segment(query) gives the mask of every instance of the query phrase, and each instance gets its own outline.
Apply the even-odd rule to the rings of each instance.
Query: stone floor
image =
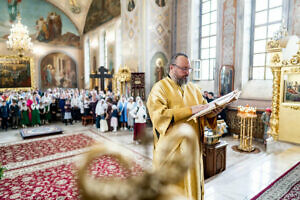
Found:
[[[299,145],[280,142],[273,143],[272,146],[268,147],[268,151],[266,151],[263,145],[259,142],[254,141],[254,146],[260,149],[260,153],[255,154],[241,153],[233,151],[231,147],[240,143],[239,141],[234,139],[230,136],[221,138],[228,143],[227,149],[226,170],[223,172],[206,180],[205,181],[205,200],[247,200],[254,196],[266,187],[277,178],[299,161],[300,149]],[[152,160],[152,144],[142,145],[133,143],[132,138],[133,133],[128,131],[119,131],[115,133],[110,132],[102,133],[98,132],[94,126],[88,126],[84,127],[79,123],[67,126],[61,123],[57,123],[56,125],[61,127],[65,132],[93,130],[92,131],[112,141],[142,154]],[[0,143],[6,143],[24,140],[20,137],[19,130],[9,130],[6,132],[0,131]],[[150,126],[147,130],[147,133],[150,137],[152,134]]]

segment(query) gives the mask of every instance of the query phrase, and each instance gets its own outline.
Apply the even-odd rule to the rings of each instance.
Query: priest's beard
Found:
[[[176,81],[179,86],[181,86],[185,85],[188,81],[188,77],[184,77],[180,79],[176,79],[178,80]]]
[[[178,78],[175,74],[173,75],[170,74],[170,75],[172,79],[173,80],[180,86],[181,86],[185,85],[188,81],[188,76],[180,78]]]

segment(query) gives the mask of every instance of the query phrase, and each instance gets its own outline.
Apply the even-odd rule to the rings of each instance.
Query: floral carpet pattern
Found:
[[[93,139],[83,134],[79,134],[75,135],[71,135],[62,137],[51,138],[46,140],[39,140],[26,143],[21,143],[12,145],[0,146],[0,159],[3,165],[6,165],[10,163],[21,162],[34,159],[52,155],[59,153],[63,153],[83,148],[87,147],[91,145],[93,141]]]
[[[250,200],[296,200],[300,199],[300,162],[299,162],[282,175],[266,188]]]
[[[80,160],[81,155],[89,150],[89,146],[95,142],[101,143],[106,142],[102,137],[92,132],[87,133],[67,134],[56,136],[51,136],[41,139],[33,139],[29,141],[24,141],[10,144],[0,145],[1,158],[5,167],[9,169],[5,172],[4,177],[0,182],[0,199],[59,199],[79,199],[79,194],[76,185],[76,165]],[[93,176],[100,177],[120,177],[124,178],[133,175],[140,175],[144,169],[140,166],[145,162],[145,158],[139,155],[133,153],[136,164],[131,168],[132,174],[121,166],[113,157],[106,155],[95,160],[90,168],[90,172]]]

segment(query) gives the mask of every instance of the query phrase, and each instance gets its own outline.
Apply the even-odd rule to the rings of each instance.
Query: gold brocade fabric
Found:
[[[203,199],[204,193],[204,175],[202,157],[202,148],[201,143],[204,132],[204,126],[208,126],[211,128],[216,128],[216,118],[209,119],[201,118],[197,121],[192,120],[188,122],[185,120],[192,115],[192,112],[190,106],[201,104],[206,104],[198,87],[192,83],[188,83],[182,87],[179,86],[172,80],[168,76],[154,85],[148,97],[147,106],[153,126],[154,142],[153,165],[154,168],[159,170],[159,166],[164,163],[160,163],[156,160],[162,160],[155,158],[160,156],[160,143],[166,142],[164,140],[169,140],[169,136],[182,124],[187,123],[193,127],[196,133],[194,143],[190,145],[194,145],[195,150],[193,155],[193,163],[183,179],[178,185],[183,188],[187,197],[192,200],[198,200]],[[181,139],[168,154],[164,159],[169,159],[179,154],[182,148],[186,148],[188,145],[183,145]]]

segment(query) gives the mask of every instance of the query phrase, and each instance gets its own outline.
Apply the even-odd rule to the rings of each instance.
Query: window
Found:
[[[200,72],[201,74],[201,67],[200,69],[201,65],[201,60],[192,60],[191,63],[191,65],[193,69],[193,80],[202,80],[200,79],[201,75]]]
[[[194,73],[194,78],[198,80],[214,80],[214,72],[216,60],[216,46],[217,24],[217,0],[202,0],[200,7],[200,36],[199,57],[201,61],[201,65],[197,64],[200,69],[198,69],[198,73]],[[194,70],[197,71],[197,69]]]
[[[103,37],[104,37],[103,41],[104,39],[103,43],[104,47],[104,65],[107,69],[108,65],[107,67],[107,61],[108,57],[107,54],[108,56],[107,45],[107,41],[106,32],[105,32]]]
[[[272,79],[272,74],[270,69],[265,66],[270,62],[270,55],[266,51],[266,42],[272,38],[274,33],[280,28],[282,22],[283,16],[283,0],[254,0],[252,7],[252,23],[251,46],[250,66],[252,66],[250,73],[250,79],[263,80]]]
[[[88,37],[85,41],[84,47],[85,69],[85,87],[87,88],[89,87],[90,73],[90,41]]]

